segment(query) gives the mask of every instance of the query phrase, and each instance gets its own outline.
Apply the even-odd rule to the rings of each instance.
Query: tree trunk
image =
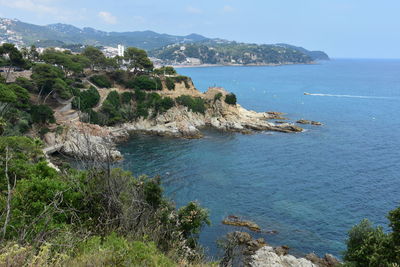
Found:
[[[5,169],[5,175],[7,182],[7,193],[6,216],[3,228],[3,239],[5,238],[7,229],[7,226],[10,218],[11,206],[12,193],[11,182],[9,178],[8,171],[8,164],[9,160],[10,160],[8,147],[6,147]],[[14,184],[15,186],[15,181]]]
[[[45,97],[45,98],[43,102],[43,104],[45,104],[48,97],[53,93],[54,89]]]
[[[9,75],[11,71],[12,66],[9,66],[6,76],[5,81],[7,83]]]

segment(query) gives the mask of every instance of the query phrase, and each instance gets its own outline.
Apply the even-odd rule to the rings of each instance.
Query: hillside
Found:
[[[106,32],[86,27],[81,29],[71,25],[58,23],[42,26],[31,24],[16,20],[0,18],[0,42],[6,42],[13,43],[19,46],[29,46],[33,44],[39,47],[62,47],[78,51],[72,47],[77,45],[114,46],[119,44],[136,47],[149,51],[150,55],[161,60],[161,64],[182,64],[195,62],[199,64],[271,64],[294,63],[309,63],[315,60],[329,60],[328,55],[320,51],[310,51],[304,48],[286,44],[268,45],[249,44],[219,39],[212,39],[196,34],[192,34],[185,36],[178,36],[158,33],[151,31],[113,32]]]
[[[161,34],[151,31],[115,32],[106,32],[86,27],[81,29],[74,26],[60,23],[41,26],[27,23],[17,20],[13,20],[4,18],[0,18],[0,42],[10,42],[21,46],[46,42],[51,46],[55,44],[78,44],[108,46],[115,46],[119,44],[130,46],[139,47],[146,50],[158,48],[167,45],[176,43],[193,42],[201,41],[208,38],[195,34],[185,36],[177,36],[165,34]]]
[[[158,58],[169,64],[174,64],[195,63],[191,61],[196,61],[200,64],[243,64],[247,65],[268,64],[277,64],[296,63],[301,64],[313,62],[315,60],[330,59],[325,53],[317,51],[309,51],[301,47],[297,47],[289,45],[267,45],[249,44],[216,40],[208,40],[202,42],[186,44],[179,44],[171,45],[158,49],[153,50],[149,52],[151,56]]]

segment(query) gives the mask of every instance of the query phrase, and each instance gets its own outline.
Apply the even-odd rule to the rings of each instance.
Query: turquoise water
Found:
[[[245,135],[206,130],[206,138],[198,140],[184,140],[143,136],[137,136],[120,147],[125,157],[124,165],[136,174],[161,175],[167,193],[179,206],[191,200],[197,200],[210,210],[212,225],[203,230],[200,240],[211,256],[217,254],[216,240],[234,228],[222,225],[221,220],[229,214],[239,215],[254,221],[265,229],[279,231],[276,235],[261,235],[272,245],[289,245],[297,255],[314,251],[319,254],[330,253],[340,257],[347,231],[366,216],[377,224],[387,225],[386,213],[400,204],[400,156],[400,60],[335,60],[314,65],[297,65],[273,67],[222,67],[178,69],[181,74],[191,76],[197,88],[203,91],[215,84],[235,93],[243,107],[259,111],[269,110],[286,112],[288,117],[294,120],[304,118],[323,122],[325,126],[306,126],[307,131],[299,134],[265,133]],[[328,96],[303,95],[304,92],[332,95]]]

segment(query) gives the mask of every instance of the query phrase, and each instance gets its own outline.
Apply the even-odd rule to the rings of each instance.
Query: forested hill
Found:
[[[169,44],[201,41],[208,38],[196,34],[192,34],[185,36],[178,36],[165,34],[161,34],[151,31],[114,32],[106,32],[86,27],[81,29],[71,25],[58,23],[42,26],[31,24],[16,20],[0,18],[0,41],[13,43],[20,46],[29,46],[34,43],[37,46],[47,46],[45,44],[52,46],[61,46],[64,44],[79,44],[101,46],[116,46],[120,44],[127,46],[139,47],[146,50],[158,48]]]
[[[0,42],[12,43],[20,47],[34,45],[38,47],[60,47],[69,48],[73,45],[115,46],[121,44],[127,47],[133,46],[149,51],[150,55],[160,59],[165,63],[169,62],[174,63],[183,63],[188,62],[188,58],[194,58],[204,64],[263,64],[270,63],[274,64],[289,63],[308,63],[312,61],[321,59],[326,60],[330,58],[323,52],[317,51],[309,51],[303,48],[285,44],[269,45],[265,45],[238,43],[219,39],[212,39],[196,34],[192,34],[185,36],[178,36],[165,34],[161,34],[151,31],[113,32],[107,32],[98,30],[91,28],[85,28],[81,29],[71,25],[58,23],[42,26],[27,23],[17,20],[0,18]],[[185,48],[181,48],[183,44]]]
[[[194,63],[190,61],[194,59],[199,59],[201,64],[274,64],[297,63],[310,63],[316,60],[329,60],[328,55],[323,52],[317,51],[310,51],[303,48],[284,44],[272,45],[262,45],[231,42],[220,40],[208,40],[206,41],[188,44],[177,44],[168,46],[150,51],[150,55],[160,59],[169,64],[180,64],[185,62]]]

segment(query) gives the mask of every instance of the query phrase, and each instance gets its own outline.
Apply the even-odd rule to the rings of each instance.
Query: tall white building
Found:
[[[118,45],[117,50],[118,48],[118,56],[123,57],[124,55],[125,47],[122,45]]]

